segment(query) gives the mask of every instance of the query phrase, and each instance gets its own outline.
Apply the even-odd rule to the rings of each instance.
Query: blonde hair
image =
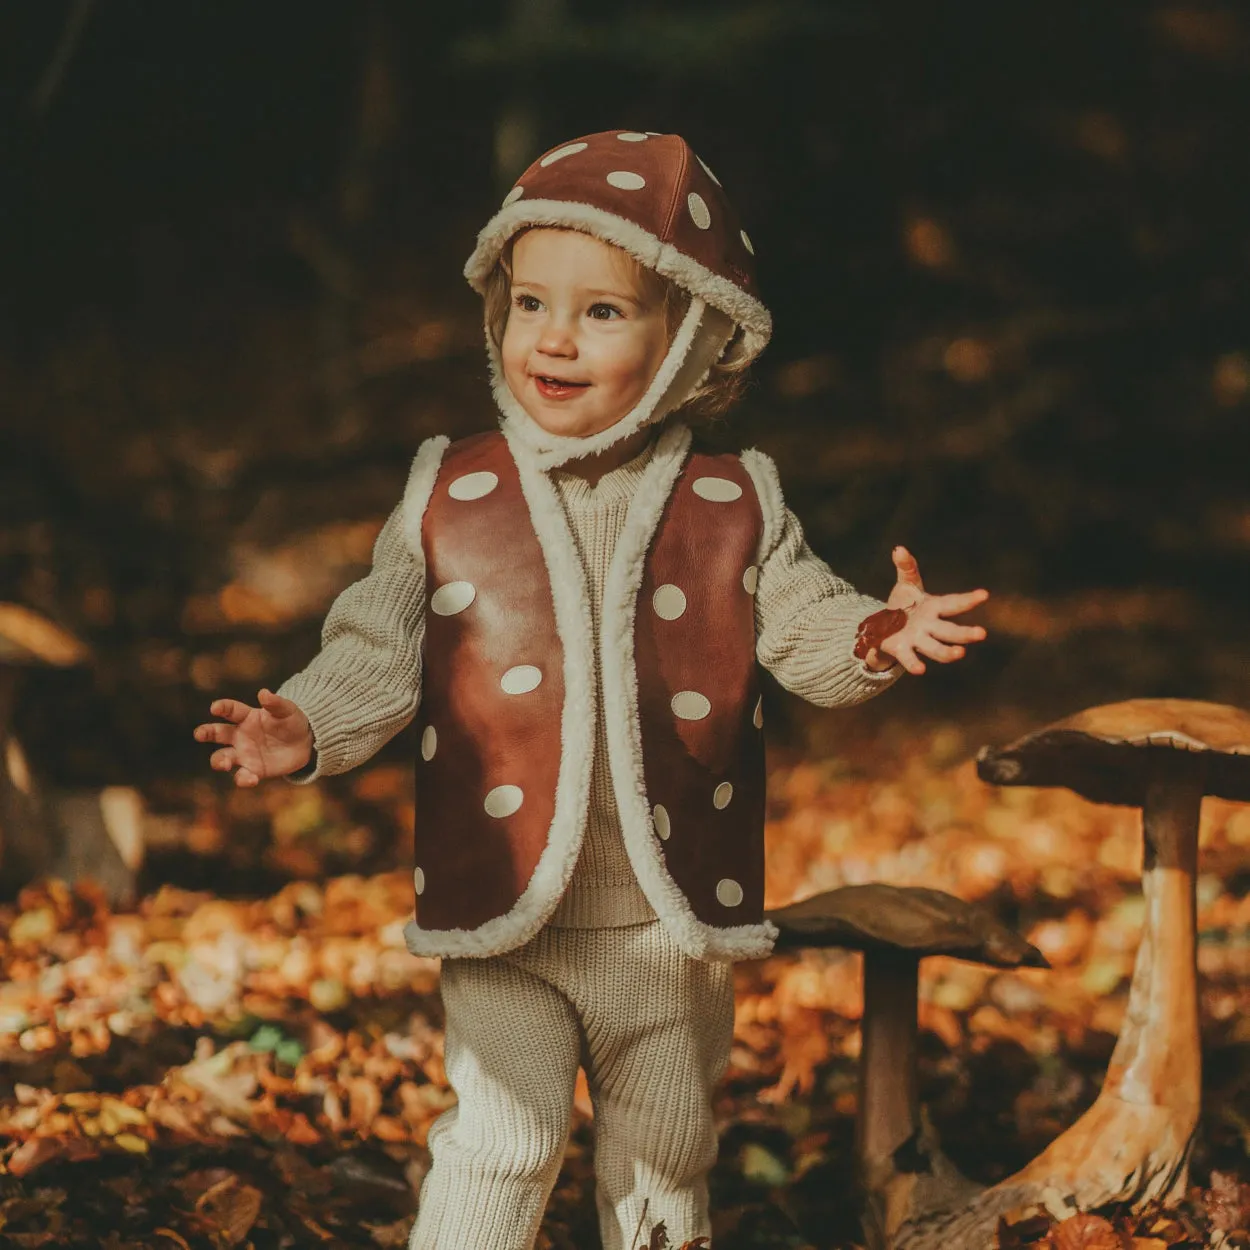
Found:
[[[685,417],[711,421],[725,413],[741,395],[745,387],[749,362],[743,355],[743,331],[737,326],[720,358],[711,368],[706,378],[677,409]],[[504,332],[511,306],[512,252],[515,241],[530,227],[525,227],[509,238],[492,270],[487,277],[483,294],[487,330],[497,351],[501,351]],[[619,249],[634,270],[638,281],[649,294],[662,301],[662,313],[666,336],[670,345],[690,305],[691,296],[685,289],[647,267],[623,249]]]

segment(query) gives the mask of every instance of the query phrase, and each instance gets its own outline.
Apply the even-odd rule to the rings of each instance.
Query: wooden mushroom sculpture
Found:
[[[1048,966],[1039,951],[980,907],[931,888],[867,884],[832,890],[767,913],[779,930],[777,949],[818,946],[862,950],[864,958],[864,998],[856,1152],[860,1181],[866,1194],[865,1233],[873,1247],[890,1246],[900,1225],[933,1206],[947,1209],[967,1203],[979,1189],[946,1160],[921,1117],[917,1090],[918,970],[922,957],[939,954],[999,967]]]
[[[999,1214],[1050,1196],[1088,1210],[1114,1201],[1140,1205],[1179,1198],[1186,1189],[1188,1160],[1200,1109],[1201,1069],[1195,939],[1196,917],[1195,884],[1200,807],[1204,794],[1250,802],[1250,714],[1227,706],[1186,700],[1142,699],[1093,708],[1028,735],[1001,749],[982,749],[976,766],[982,779],[1000,785],[1064,786],[1096,802],[1142,807],[1144,923],[1124,1021],[1099,1096],[1085,1114],[1025,1168],[986,1191],[965,1209],[900,1230],[898,1245],[917,1250],[951,1246],[989,1247]]]
[[[37,877],[50,875],[73,881],[88,877],[97,882],[113,902],[132,897],[143,854],[143,801],[136,790],[123,786],[69,790],[44,788],[32,770],[11,725],[23,670],[35,667],[70,667],[85,663],[90,652],[73,634],[23,605],[0,602],[0,893],[10,894]]]
[[[25,669],[42,666],[67,667],[82,663],[88,654],[84,645],[66,630],[22,605],[0,602],[0,884],[11,889],[50,869],[55,849],[49,836],[49,812],[44,798],[34,784],[24,752],[11,727],[18,690]]]

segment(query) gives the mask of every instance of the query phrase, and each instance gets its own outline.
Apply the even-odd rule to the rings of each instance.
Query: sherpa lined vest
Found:
[[[585,575],[555,488],[501,432],[423,448],[410,486],[409,543],[419,542],[425,565],[427,605],[416,793],[416,918],[406,932],[410,949],[423,954],[489,955],[527,941],[552,912],[572,873],[583,834],[595,735],[596,668]],[[750,957],[770,949],[774,930],[763,921],[765,772],[753,603],[764,520],[752,478],[737,455],[690,453],[690,431],[677,425],[663,432],[629,511],[605,584],[600,645],[609,760],[627,852],[644,893],[684,950],[697,957]]]

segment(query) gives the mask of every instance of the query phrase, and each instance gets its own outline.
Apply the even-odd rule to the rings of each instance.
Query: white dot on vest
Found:
[[[733,796],[734,789],[731,783],[727,782],[722,782],[716,787],[713,797],[713,801],[714,807],[718,810],[722,810],[728,806]]]
[[[494,788],[485,796],[484,805],[486,812],[493,817],[500,818],[512,815],[523,805],[523,792],[520,787],[513,785],[503,785]]]
[[[751,565],[743,573],[742,583],[745,590],[749,595],[754,595],[756,591],[758,583],[759,570],[757,566]]]
[[[536,689],[541,682],[543,676],[540,669],[532,665],[519,665],[507,670],[500,679],[500,685],[504,692],[511,695],[516,695],[528,693]]]
[[[691,191],[688,196],[688,210],[695,225],[702,230],[707,230],[711,224],[711,216],[707,205],[703,198],[696,192]]]
[[[674,695],[671,701],[671,709],[678,718],[685,720],[700,720],[705,718],[710,714],[711,706],[709,701],[703,694],[693,691],[682,691]]]
[[[638,132],[622,132],[617,135],[618,140],[629,142],[641,142],[646,140],[648,136],[646,133]]]
[[[757,702],[753,715],[753,723],[756,729],[762,729],[763,725],[762,696],[760,696]]]
[[[524,187],[519,185],[513,187],[503,199],[502,206],[507,206],[515,202],[523,196],[524,192]]]
[[[644,177],[632,171],[612,171],[605,176],[608,184],[619,189],[635,190],[642,189],[647,184]]]
[[[722,185],[717,177],[708,165],[701,158],[696,156],[696,158],[703,169],[712,180],[715,183],[719,186]]]
[[[427,725],[422,734],[420,745],[420,751],[423,759],[428,762],[433,758],[437,750],[438,738],[436,729],[432,724]]]
[[[654,593],[652,601],[654,610],[658,616],[665,620],[675,620],[682,616],[686,610],[687,602],[685,594],[679,587],[670,583],[658,587]]]
[[[666,808],[661,804],[655,804],[653,811],[653,821],[656,833],[663,840],[667,840],[671,833],[671,821]]]
[[[754,254],[754,248],[750,239],[745,230],[740,230],[740,236],[744,245],[749,253]]]
[[[585,150],[589,145],[585,142],[577,142],[568,144],[544,156],[539,162],[541,167],[546,167],[566,157]]]
[[[724,878],[719,881],[716,887],[716,898],[724,907],[735,907],[742,902],[744,895],[743,889],[739,883],[729,878]]]
[[[729,502],[737,500],[743,493],[740,485],[729,479],[711,476],[705,476],[695,479],[692,488],[697,495],[706,500],[716,502]]]
[[[493,472],[484,470],[463,475],[454,480],[448,487],[448,494],[456,500],[465,501],[475,500],[485,496],[495,489],[499,482],[498,476]]]
[[[415,891],[417,895],[423,894],[425,887],[425,875],[422,868],[418,866],[414,868],[413,878]]]
[[[472,604],[476,596],[476,588],[468,581],[455,581],[444,584],[436,589],[430,599],[430,608],[437,616],[451,616],[463,611]]]

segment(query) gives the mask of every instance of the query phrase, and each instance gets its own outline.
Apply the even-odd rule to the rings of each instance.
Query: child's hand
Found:
[[[986,637],[986,630],[979,626],[962,626],[951,623],[944,618],[969,611],[987,600],[990,594],[984,588],[965,593],[934,596],[925,592],[916,560],[905,547],[899,546],[892,551],[898,579],[887,601],[887,608],[903,610],[906,614],[906,624],[868,651],[865,662],[873,671],[885,671],[897,659],[909,673],[917,675],[925,673],[925,665],[918,655],[925,655],[944,664],[963,658],[965,652],[964,643],[979,641]]]
[[[210,757],[211,768],[221,771],[236,769],[235,784],[241,787],[255,786],[262,778],[284,776],[303,768],[312,757],[313,737],[308,719],[296,704],[263,688],[258,694],[259,708],[231,699],[216,700],[210,706],[210,713],[225,720],[198,725],[193,733],[197,741],[225,744]]]

